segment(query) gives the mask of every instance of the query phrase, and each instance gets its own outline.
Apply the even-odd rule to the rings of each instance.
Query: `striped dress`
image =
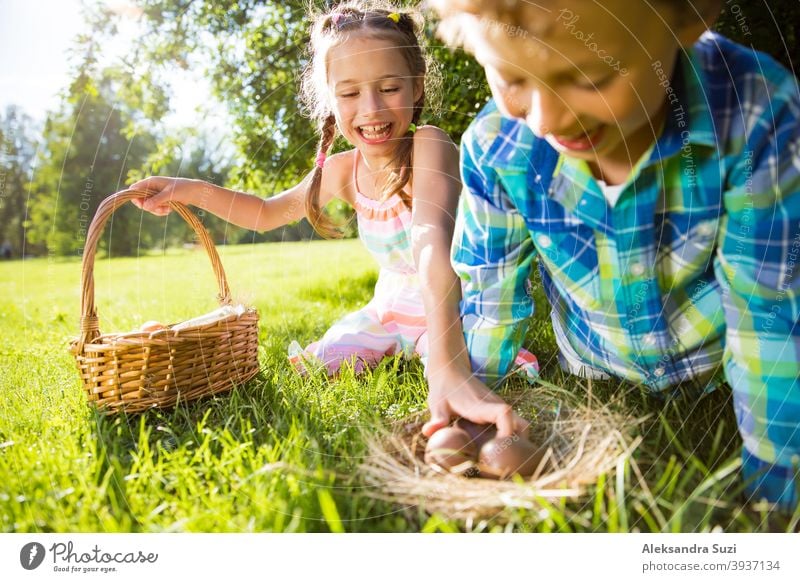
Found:
[[[412,226],[412,212],[396,193],[382,201],[371,199],[360,192],[357,181],[358,151],[356,149],[353,170],[353,181],[356,193],[355,204],[359,237],[379,265],[379,273],[372,300],[363,308],[347,315],[333,324],[321,340],[312,343],[304,349],[294,340],[289,347],[288,353],[291,363],[301,372],[305,371],[304,365],[313,363],[325,366],[329,375],[336,374],[344,362],[349,362],[357,373],[377,365],[384,357],[401,354],[408,359],[417,354],[427,363],[428,346],[425,313],[421,286],[413,255],[411,230]],[[521,350],[516,362],[528,374],[538,374],[538,363],[535,356],[529,352]]]

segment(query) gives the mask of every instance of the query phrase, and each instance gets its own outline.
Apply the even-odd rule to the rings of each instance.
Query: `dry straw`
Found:
[[[587,486],[595,484],[601,475],[619,467],[642,439],[631,439],[630,434],[642,421],[611,410],[609,406],[597,407],[597,403],[568,405],[577,398],[551,385],[532,387],[504,396],[531,420],[533,441],[548,445],[547,464],[526,480],[517,477],[513,480],[501,481],[463,476],[471,473],[468,467],[460,467],[461,474],[448,473],[424,463],[423,458],[426,440],[420,433],[423,422],[421,413],[395,425],[380,438],[368,438],[369,452],[362,466],[366,480],[373,487],[370,496],[404,505],[422,507],[427,513],[438,513],[451,519],[466,520],[494,518],[501,522],[517,509],[540,510],[563,498],[578,498],[586,494]]]
[[[159,330],[101,334],[95,303],[93,268],[97,244],[107,219],[123,204],[146,193],[126,190],[108,197],[102,201],[89,228],[82,264],[82,292],[80,336],[72,341],[70,349],[75,358],[89,403],[106,413],[121,412],[140,412],[153,407],[169,407],[178,403],[230,390],[234,384],[246,382],[258,372],[257,346],[258,336],[258,313],[254,308],[230,309],[230,314],[214,321],[195,325],[171,325]],[[221,306],[231,306],[231,295],[223,268],[213,242],[201,223],[186,206],[172,201],[171,206],[193,229],[209,256],[219,287],[218,301]]]

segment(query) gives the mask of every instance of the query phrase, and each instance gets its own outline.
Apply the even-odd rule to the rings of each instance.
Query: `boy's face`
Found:
[[[589,162],[597,176],[616,183],[622,181],[656,137],[666,109],[666,95],[660,75],[671,76],[680,49],[691,45],[703,30],[702,24],[692,20],[692,26],[678,25],[678,18],[664,9],[657,13],[647,3],[609,0],[599,3],[587,0],[548,0],[537,4],[520,1],[516,19],[525,26],[519,27],[478,15],[463,15],[467,44],[484,68],[494,96],[504,114],[525,120],[536,135],[544,138],[560,152]]]

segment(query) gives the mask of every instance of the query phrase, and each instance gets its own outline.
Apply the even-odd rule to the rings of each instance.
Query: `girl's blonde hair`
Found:
[[[423,27],[422,19],[418,13],[406,10],[396,10],[384,4],[379,5],[374,2],[352,1],[340,4],[314,19],[311,35],[309,61],[302,75],[301,88],[301,97],[309,115],[319,125],[320,137],[317,150],[317,160],[324,159],[333,144],[337,133],[335,119],[328,96],[327,57],[329,50],[345,41],[354,34],[374,38],[394,40],[408,67],[414,82],[422,85],[421,97],[413,104],[412,124],[418,124],[425,104],[425,83],[428,64],[420,37]],[[403,190],[412,176],[413,131],[409,131],[399,141],[391,166],[398,169],[384,189],[383,200],[397,193],[407,207],[411,207],[411,199]],[[323,169],[318,164],[314,169],[305,202],[306,215],[313,228],[321,235],[327,237],[337,237],[342,235],[320,207],[319,201]]]

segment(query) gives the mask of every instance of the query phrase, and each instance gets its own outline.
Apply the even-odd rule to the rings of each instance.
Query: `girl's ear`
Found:
[[[413,83],[413,87],[414,103],[417,103],[421,98],[423,94],[424,88],[424,79],[420,78],[421,77],[416,77]]]

